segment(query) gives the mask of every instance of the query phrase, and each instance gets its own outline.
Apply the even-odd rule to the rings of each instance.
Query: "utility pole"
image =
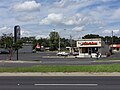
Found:
[[[70,34],[70,45],[72,48],[72,36]]]
[[[113,55],[113,30],[112,32],[112,45],[111,50]]]
[[[61,43],[60,32],[59,33],[59,53],[61,50]],[[64,31],[66,30],[65,28]]]
[[[60,32],[59,34],[59,53],[60,51]]]
[[[71,52],[72,53],[73,46],[72,43],[72,35],[70,35],[70,40]]]

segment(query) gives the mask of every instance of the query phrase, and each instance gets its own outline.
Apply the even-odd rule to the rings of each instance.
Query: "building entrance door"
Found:
[[[82,49],[82,53],[88,53],[88,48],[87,47],[83,47]]]
[[[92,52],[92,48],[88,48],[88,53],[90,56]]]

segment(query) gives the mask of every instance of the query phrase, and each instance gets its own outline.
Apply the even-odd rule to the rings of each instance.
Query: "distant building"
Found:
[[[115,52],[120,52],[120,44],[114,44],[109,46],[111,47],[109,48],[113,48],[111,49]]]
[[[97,52],[99,52],[99,54],[102,58],[104,55],[104,57],[108,55],[109,53],[110,55],[109,46],[105,44],[105,42],[100,39],[102,38],[97,38],[95,39],[81,39],[77,41],[77,45],[79,52],[78,58],[79,57],[92,57],[92,58],[96,57]]]
[[[39,43],[38,42],[35,48],[37,49],[40,49],[41,47]]]

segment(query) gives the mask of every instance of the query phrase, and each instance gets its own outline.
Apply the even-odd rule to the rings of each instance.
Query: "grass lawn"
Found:
[[[15,67],[17,68],[13,67],[5,68],[4,67],[0,68],[0,72],[120,72],[120,64],[113,64],[109,65],[96,65],[82,66],[56,66],[42,65],[38,66],[26,67]]]

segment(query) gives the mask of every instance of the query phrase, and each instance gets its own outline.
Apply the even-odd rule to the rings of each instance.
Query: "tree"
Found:
[[[115,36],[111,37],[113,36],[107,36],[103,37],[95,34],[87,34],[89,35],[85,35],[85,36],[81,38],[86,39],[97,38],[101,38],[105,43],[109,45],[112,44],[112,37],[113,39],[113,44],[119,44],[120,42],[120,37]]]
[[[23,44],[22,40],[18,40],[15,44],[13,41],[13,36],[10,35],[12,34],[3,34],[3,35],[0,41],[1,43],[0,42],[0,47],[4,48],[8,50],[9,50],[10,54],[9,60],[10,58],[10,61],[13,54],[13,52],[21,48],[22,48],[22,42]]]
[[[106,36],[103,38],[103,42],[104,40],[106,44],[110,45],[112,42],[112,37],[110,36]]]
[[[20,39],[24,42],[22,43],[26,43],[31,44],[35,39],[35,37],[23,37]]]
[[[50,45],[49,43],[50,47],[50,50],[54,51],[52,50],[58,50],[59,43],[59,39],[60,37],[58,33],[58,32],[53,31],[55,32],[50,32],[49,37],[50,37],[49,41]]]
[[[85,39],[98,38],[103,38],[101,36],[94,34],[88,34],[83,37],[81,38]]]

